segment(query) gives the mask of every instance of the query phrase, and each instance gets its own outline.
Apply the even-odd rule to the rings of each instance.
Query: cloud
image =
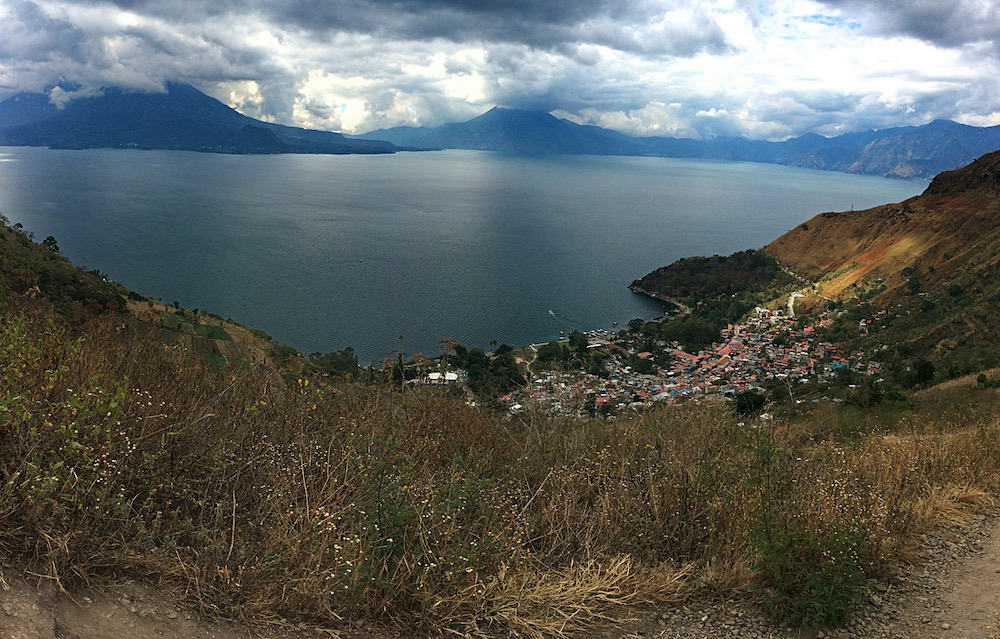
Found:
[[[988,1],[916,2],[861,0],[393,0],[69,0],[0,0],[0,99],[20,90],[49,90],[63,79],[76,83],[76,90],[50,93],[55,104],[107,85],[157,92],[168,81],[189,82],[251,116],[288,124],[353,132],[398,125],[432,125],[467,119],[497,105],[552,111],[563,117],[638,134],[701,137],[737,134],[778,139],[811,131],[828,135],[858,129],[922,123],[940,117],[982,124],[1000,123],[1000,75],[996,7]]]
[[[1000,37],[1000,6],[993,0],[822,0],[823,4],[842,12],[859,16],[864,29],[876,34],[903,35],[945,47],[953,47],[976,43],[989,42],[996,46]]]
[[[597,44],[623,50],[688,56],[701,50],[720,51],[727,47],[723,34],[708,11],[696,3],[676,8],[670,3],[649,1],[625,2],[618,0],[357,0],[288,0],[281,2],[262,0],[209,2],[201,0],[115,0],[111,3],[89,0],[67,0],[64,4],[88,8],[115,9],[136,14],[155,16],[164,20],[194,24],[226,17],[258,16],[276,27],[305,33],[321,40],[333,33],[365,34],[383,40],[403,40],[424,41],[438,39],[459,43],[475,42],[514,43],[547,50],[582,44]]]

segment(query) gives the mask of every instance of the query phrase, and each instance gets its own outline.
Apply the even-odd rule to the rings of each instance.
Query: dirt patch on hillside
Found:
[[[315,639],[319,637],[336,637],[344,639],[396,639],[403,636],[391,631],[368,626],[325,627],[288,623],[283,620],[255,624],[237,621],[215,621],[199,617],[192,611],[175,605],[165,594],[134,582],[104,590],[90,589],[84,592],[62,593],[54,584],[44,581],[40,584],[36,580],[7,579],[5,588],[0,588],[0,636],[4,639],[164,639]]]

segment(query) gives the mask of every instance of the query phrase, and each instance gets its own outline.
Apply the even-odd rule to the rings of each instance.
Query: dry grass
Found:
[[[333,623],[342,618],[387,620],[407,628],[472,634],[500,628],[531,636],[554,634],[624,616],[636,605],[671,603],[698,591],[723,592],[746,587],[754,559],[752,537],[766,507],[783,521],[861,530],[877,548],[876,563],[896,559],[920,533],[986,505],[997,486],[1000,440],[996,421],[969,410],[919,429],[907,421],[865,429],[879,434],[844,442],[831,427],[818,445],[803,435],[814,426],[740,426],[724,405],[670,407],[608,421],[553,420],[529,414],[510,420],[496,419],[434,394],[399,394],[373,388],[300,382],[278,391],[266,370],[218,375],[182,349],[157,344],[123,323],[103,319],[86,328],[86,337],[71,334],[35,303],[6,296],[0,325],[0,557],[28,562],[33,571],[64,581],[99,581],[129,576],[161,581],[209,613],[264,618],[283,617]],[[761,444],[774,447],[773,465],[761,465]]]
[[[699,572],[697,584],[700,588],[714,594],[722,595],[744,589],[752,583],[753,575],[747,556],[739,556],[731,557],[717,556],[707,560]]]
[[[917,528],[925,530],[943,526],[966,524],[972,514],[994,504],[991,495],[980,488],[972,486],[963,486],[949,485],[932,488],[928,494],[910,503],[911,516]]]
[[[561,570],[509,573],[505,571],[452,597],[439,599],[433,607],[454,610],[454,620],[474,634],[482,628],[505,627],[520,635],[535,637],[558,635],[599,623],[623,621],[628,610],[637,606],[680,602],[690,591],[689,582],[693,567],[686,566],[679,569],[642,567],[626,555],[579,565],[571,565]],[[475,610],[469,610],[470,602],[475,602]]]
[[[977,379],[980,374],[985,374],[988,379],[996,379],[1000,374],[1000,368],[992,368],[942,382],[932,389],[926,389],[918,392],[918,394],[932,395],[943,390],[948,390],[958,388],[965,386],[973,386],[977,384]]]

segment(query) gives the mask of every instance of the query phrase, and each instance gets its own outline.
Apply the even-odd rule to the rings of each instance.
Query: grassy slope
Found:
[[[82,321],[91,315],[123,308],[122,296],[128,291],[106,280],[98,272],[87,272],[74,266],[57,251],[35,242],[32,237],[19,229],[7,225],[8,220],[0,214],[0,282],[13,290],[33,296],[43,297],[51,302],[59,313],[73,321]]]
[[[206,361],[220,368],[238,368],[254,364],[267,366],[275,374],[297,374],[308,368],[308,363],[296,356],[295,350],[274,341],[263,332],[250,330],[236,322],[213,315],[177,308],[137,294],[106,278],[99,271],[85,271],[75,266],[57,251],[35,241],[32,236],[19,229],[7,225],[7,219],[0,215],[0,285],[16,293],[51,304],[53,311],[73,325],[79,325],[94,317],[107,313],[118,314],[127,319],[130,326],[141,331],[153,327],[158,339],[172,345],[178,344],[199,354]]]
[[[988,176],[994,176],[1000,166],[1000,152],[987,155],[965,168],[941,174],[923,194],[897,204],[891,204],[857,212],[822,213],[771,242],[763,250],[798,273],[815,281],[826,274],[855,265],[824,285],[823,292],[836,297],[853,286],[876,277],[884,278],[888,294],[903,295],[902,287],[909,276],[902,271],[909,266],[930,284],[948,282],[967,274],[982,277],[993,273],[1000,261],[1000,199],[994,177],[992,187]]]
[[[906,407],[866,413],[835,412],[746,428],[722,404],[668,408],[610,421],[577,422],[526,415],[510,420],[486,416],[448,398],[304,379],[278,389],[265,366],[222,372],[180,345],[168,346],[108,313],[71,328],[49,306],[3,289],[0,300],[0,555],[63,582],[108,580],[128,576],[170,584],[209,613],[318,620],[387,619],[410,628],[502,628],[529,634],[594,623],[631,605],[672,601],[699,591],[744,587],[751,577],[755,532],[764,520],[785,530],[851,530],[872,549],[856,560],[867,575],[911,549],[915,535],[982,502],[996,486],[1000,447],[994,390],[967,386],[947,389]],[[964,408],[942,415],[949,404]]]

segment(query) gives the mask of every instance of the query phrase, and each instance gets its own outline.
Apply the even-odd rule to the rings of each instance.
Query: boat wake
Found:
[[[555,313],[554,309],[549,309],[548,312],[549,315],[558,322],[572,329],[577,329],[577,323],[568,318],[563,317]]]

